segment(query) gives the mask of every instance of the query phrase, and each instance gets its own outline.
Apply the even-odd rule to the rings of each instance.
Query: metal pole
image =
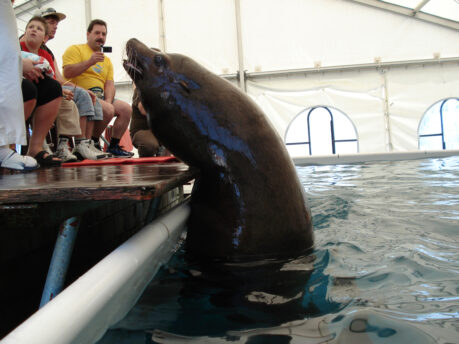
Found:
[[[446,146],[444,134],[444,129],[443,112],[443,107],[445,103],[446,103],[448,99],[447,99],[443,101],[440,107],[440,119],[441,129],[442,145],[442,149],[445,150],[446,148]]]
[[[62,291],[65,282],[65,278],[70,261],[79,226],[79,218],[75,217],[71,217],[63,222],[59,231],[52,258],[50,264],[46,281],[40,304],[40,308],[42,307]]]
[[[86,27],[88,27],[90,22],[91,22],[92,18],[92,1],[90,0],[85,0],[85,11]]]
[[[386,145],[387,151],[392,152],[393,150],[392,137],[391,132],[390,121],[390,117],[389,96],[388,91],[386,70],[382,69],[381,73],[383,77],[384,87],[384,115],[386,134],[386,140],[387,138]]]
[[[160,47],[159,47],[161,51],[166,52],[166,35],[165,31],[164,12],[164,5],[163,0],[159,0],[158,7],[159,5],[159,12],[158,10],[159,20],[159,41]]]
[[[242,39],[241,17],[240,4],[240,0],[235,0],[235,10],[236,20],[237,40],[237,44],[239,72],[239,80],[241,91],[242,89],[245,93],[246,91],[245,77],[244,64],[244,59]]]

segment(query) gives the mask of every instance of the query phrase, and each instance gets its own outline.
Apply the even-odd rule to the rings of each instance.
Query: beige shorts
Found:
[[[60,106],[56,120],[56,124],[57,130],[58,135],[63,135],[70,136],[81,135],[80,123],[79,118],[80,120],[78,109],[74,101],[63,99]]]

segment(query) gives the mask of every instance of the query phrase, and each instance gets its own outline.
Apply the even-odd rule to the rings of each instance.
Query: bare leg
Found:
[[[36,105],[36,100],[35,98],[28,101],[24,102],[24,108],[25,120],[27,120],[31,115]]]
[[[92,121],[88,120],[87,116],[83,116],[81,117],[80,118],[80,123],[81,135],[75,136],[75,138],[80,139],[84,139],[91,138],[92,133],[94,125],[94,121]]]
[[[94,126],[96,121],[87,121],[86,126],[86,138],[91,138],[93,134],[94,130]]]
[[[38,153],[43,150],[42,146],[46,136],[50,129],[57,116],[58,111],[62,98],[63,97],[59,97],[43,105],[36,108],[33,118],[33,130],[32,135],[30,139],[29,147],[27,155],[34,157]]]
[[[86,134],[87,124],[87,117],[85,116],[80,116],[79,122],[80,122],[81,135],[78,135],[74,137],[77,139],[82,139],[86,138]]]
[[[99,99],[100,102],[102,106],[103,116],[103,120],[98,121],[94,121],[94,126],[92,134],[92,136],[97,137],[99,137],[106,128],[114,116],[115,114],[115,107],[111,104],[103,100]]]
[[[120,139],[128,127],[131,117],[132,110],[131,106],[127,103],[119,100],[115,100],[113,104],[115,108],[115,116],[117,117],[113,125],[112,132],[112,137]]]

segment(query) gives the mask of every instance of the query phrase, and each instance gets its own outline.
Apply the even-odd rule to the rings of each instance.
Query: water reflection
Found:
[[[183,251],[176,255],[166,268],[162,269],[133,309],[117,326],[115,332],[124,331],[149,331],[158,330],[184,336],[224,336],[230,331],[244,331],[259,328],[273,327],[308,317],[322,314],[335,313],[344,307],[349,301],[337,302],[328,298],[327,292],[330,281],[324,270],[328,266],[329,255],[325,251],[286,262],[273,261],[237,266],[201,266],[185,261]],[[114,334],[106,334],[105,340]]]
[[[316,241],[314,254],[308,257],[279,265],[273,271],[258,267],[235,274],[214,271],[183,261],[183,251],[177,255],[153,282],[131,312],[105,336],[101,343],[389,343],[455,343],[458,337],[459,251],[459,157],[453,158],[321,167],[300,167],[298,171],[312,210]]]

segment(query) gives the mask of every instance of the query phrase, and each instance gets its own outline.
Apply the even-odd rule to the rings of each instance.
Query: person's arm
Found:
[[[23,76],[27,79],[28,79],[37,83],[39,82],[39,79],[43,79],[44,77],[42,72],[40,68],[34,66],[41,63],[38,61],[34,61],[30,59],[22,59],[23,67]]]
[[[68,64],[63,67],[63,73],[65,78],[69,79],[77,76],[81,74],[93,65],[99,62],[103,62],[104,60],[104,54],[101,52],[94,52],[88,60],[73,64]]]
[[[54,70],[56,79],[62,86],[66,85],[75,87],[77,86],[70,82],[65,80],[60,72],[59,68],[57,64],[57,62],[54,58],[53,63],[54,61]],[[63,88],[62,90],[64,98],[65,99],[70,101],[73,100],[74,95],[72,91]]]
[[[65,80],[65,79],[60,72],[56,60],[54,60],[55,70],[56,80],[63,86],[68,86],[76,88],[78,86],[68,80]],[[74,95],[71,91],[63,89],[63,91],[66,95],[68,100],[72,100]],[[90,96],[92,100],[93,104],[94,104],[96,100],[96,96],[93,92],[89,90],[85,90]],[[71,92],[72,94],[71,95],[67,92]]]
[[[75,86],[74,84],[69,81],[66,81],[60,72],[60,70],[59,68],[56,60],[54,60],[55,73],[56,79],[61,85]]]
[[[104,98],[107,102],[112,103],[115,95],[115,85],[113,80],[108,80],[105,82],[104,89]]]

